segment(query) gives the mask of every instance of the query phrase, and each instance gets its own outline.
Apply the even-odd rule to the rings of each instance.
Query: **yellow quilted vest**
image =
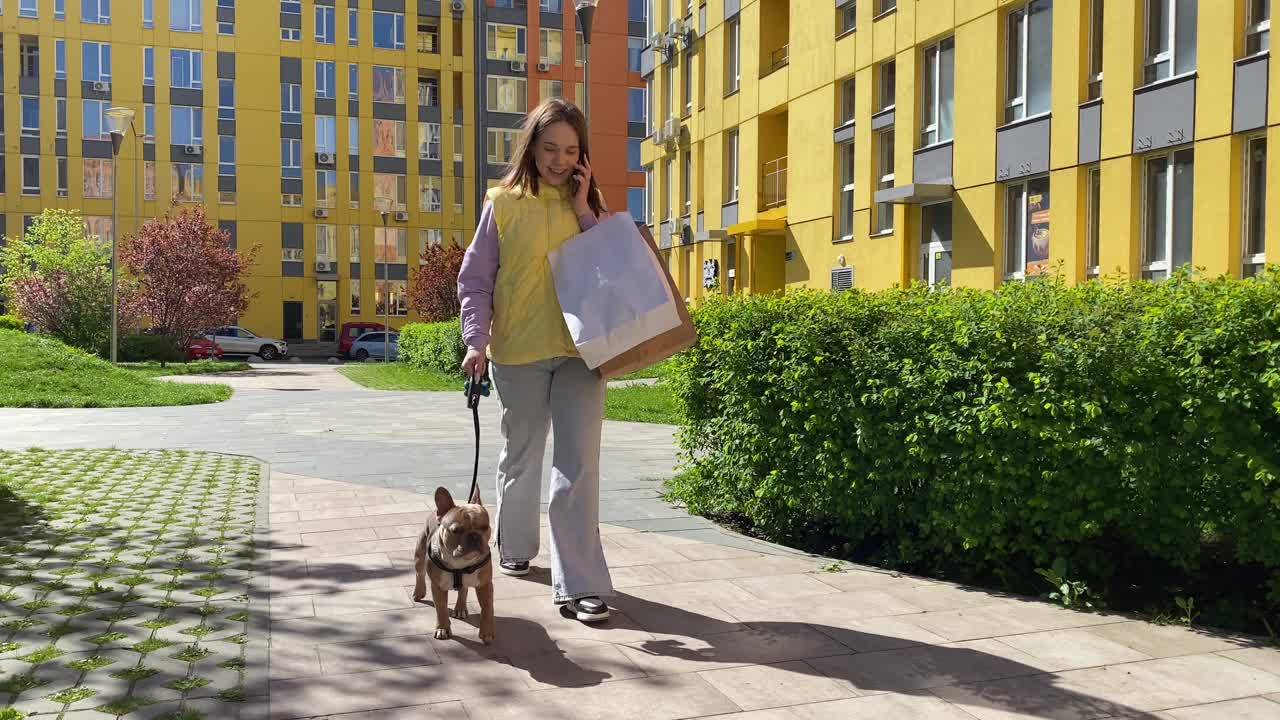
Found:
[[[548,257],[549,252],[581,231],[566,190],[542,183],[538,196],[499,187],[491,188],[486,195],[493,208],[499,236],[499,265],[493,295],[494,306],[489,355],[498,364],[523,364],[551,358],[578,355],[562,315],[551,273]]]

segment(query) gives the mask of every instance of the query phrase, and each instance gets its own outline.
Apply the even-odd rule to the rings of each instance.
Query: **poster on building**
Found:
[[[1038,192],[1029,192],[1027,196],[1027,210],[1028,214],[1027,233],[1026,261],[1024,270],[1027,277],[1047,272],[1050,235],[1050,212],[1049,193],[1047,189],[1043,189]]]

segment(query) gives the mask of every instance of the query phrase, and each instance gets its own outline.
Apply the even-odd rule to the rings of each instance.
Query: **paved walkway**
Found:
[[[459,493],[469,481],[470,419],[455,395],[371,392],[355,387],[325,366],[276,366],[234,379],[236,397],[217,406],[139,410],[0,410],[0,447],[187,447],[254,455],[269,461],[267,553],[270,603],[270,717],[399,720],[423,718],[578,718],[668,720],[717,716],[749,720],[977,720],[1044,719],[1274,720],[1280,716],[1280,651],[1250,641],[1146,624],[1117,615],[1068,612],[1044,603],[862,568],[824,573],[819,559],[730,535],[668,507],[656,498],[656,479],[670,473],[674,457],[669,427],[606,424],[603,540],[619,593],[610,622],[593,628],[561,618],[551,603],[545,556],[527,579],[497,579],[498,641],[488,648],[478,643],[473,624],[455,621],[453,641],[433,640],[434,609],[411,600],[413,543],[430,507],[424,492],[443,482]],[[491,431],[486,437],[482,473],[491,478],[496,447]],[[493,428],[493,403],[486,404],[486,427]]]

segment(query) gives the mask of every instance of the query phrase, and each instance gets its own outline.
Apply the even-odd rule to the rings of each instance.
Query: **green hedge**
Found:
[[[430,369],[451,375],[462,377],[461,364],[466,352],[466,347],[462,339],[460,321],[455,320],[437,323],[409,323],[401,329],[399,337],[399,360],[415,367]]]
[[[185,359],[184,355],[169,338],[156,335],[132,335],[120,337],[118,353],[121,362],[145,362],[149,361],[164,362],[180,362]]]
[[[13,330],[24,331],[26,326],[23,320],[13,315],[0,315],[0,330]]]
[[[696,512],[733,516],[780,540],[821,536],[845,541],[845,550],[875,547],[876,558],[901,566],[963,566],[980,573],[1025,576],[1061,557],[1076,575],[1107,589],[1123,585],[1125,569],[1152,563],[1192,570],[1212,556],[1270,570],[1273,602],[1280,601],[1280,267],[1261,279],[1199,281],[1183,275],[1162,283],[1089,283],[1072,289],[1050,280],[1007,284],[998,291],[908,289],[877,293],[805,293],[710,302],[695,313],[701,343],[676,358],[671,381],[687,416],[679,434],[687,471],[671,483],[673,494]]]

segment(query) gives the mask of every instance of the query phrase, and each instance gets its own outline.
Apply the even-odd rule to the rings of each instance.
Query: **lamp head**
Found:
[[[105,112],[109,122],[109,129],[112,134],[123,135],[126,129],[130,126],[135,115],[135,111],[128,107],[116,106],[108,109]]]
[[[584,44],[590,45],[591,41],[591,34],[594,14],[599,4],[600,0],[575,0],[575,8],[578,20],[578,24],[583,36]]]

